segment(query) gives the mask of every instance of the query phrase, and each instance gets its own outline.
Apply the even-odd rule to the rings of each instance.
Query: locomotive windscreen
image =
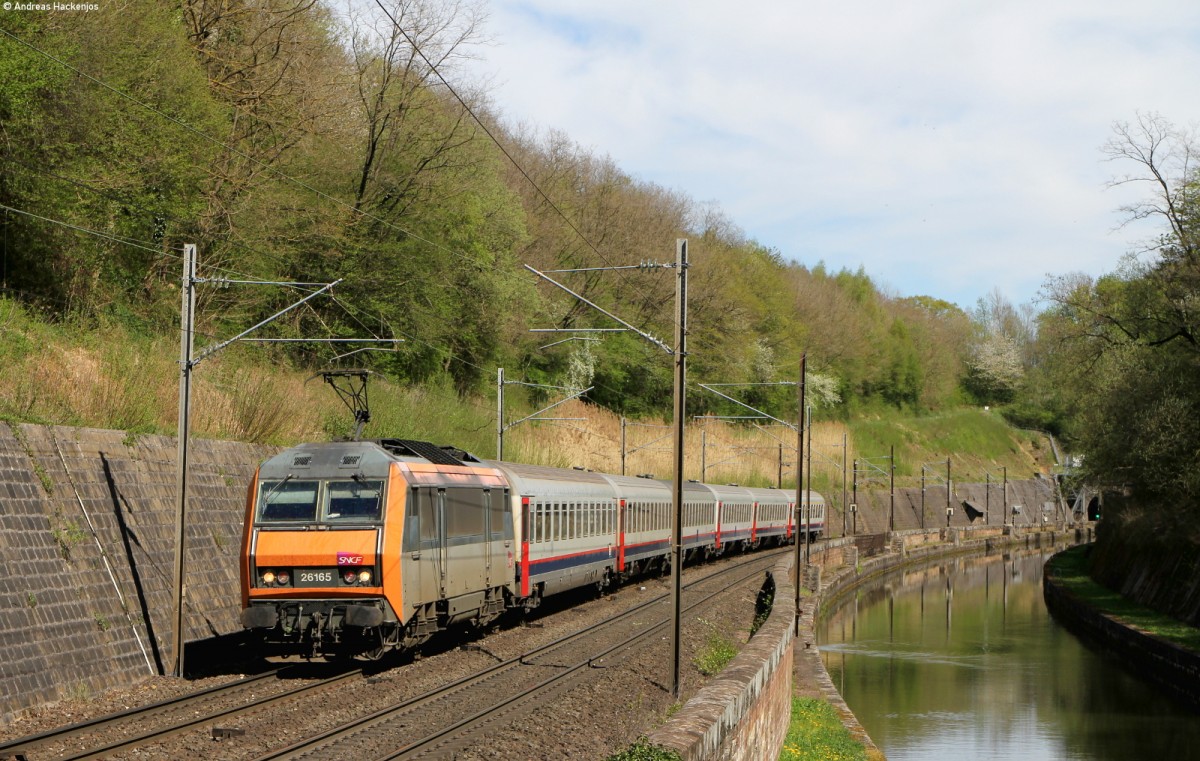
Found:
[[[316,517],[318,481],[295,481],[288,478],[278,481],[263,481],[260,486],[260,495],[258,509],[258,516],[260,521],[314,521]]]

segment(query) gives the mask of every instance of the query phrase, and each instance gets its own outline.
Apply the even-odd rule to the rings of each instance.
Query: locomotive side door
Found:
[[[402,569],[402,577],[406,590],[406,600],[410,600],[414,605],[432,603],[442,596],[444,557],[443,525],[438,490],[431,487],[414,487],[407,508]]]
[[[477,487],[453,487],[439,491],[444,525],[442,548],[443,558],[443,597],[452,598],[481,590],[484,586],[487,545],[484,537],[488,510],[485,491]]]

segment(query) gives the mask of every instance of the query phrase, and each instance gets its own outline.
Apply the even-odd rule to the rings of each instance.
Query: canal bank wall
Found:
[[[1099,611],[1074,596],[1056,577],[1051,558],[1046,565],[1043,580],[1043,591],[1046,604],[1053,616],[1072,632],[1116,655],[1139,674],[1145,676],[1168,692],[1200,708],[1200,654],[1150,635]]]
[[[885,758],[835,688],[820,656],[814,628],[823,608],[831,608],[839,599],[871,579],[900,569],[964,555],[1067,546],[1092,541],[1093,533],[1090,525],[1071,529],[983,526],[901,531],[879,537],[846,537],[821,541],[810,546],[798,577],[802,589],[799,620],[795,614],[795,575],[792,554],[771,571],[776,584],[772,609],[766,622],[728,668],[690,700],[679,712],[647,737],[650,743],[676,752],[686,761],[746,761],[778,758],[789,727],[791,697],[815,697],[829,701],[852,736],[866,748],[870,760]]]

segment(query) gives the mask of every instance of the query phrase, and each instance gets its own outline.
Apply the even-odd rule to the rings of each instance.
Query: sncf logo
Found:
[[[364,559],[364,555],[345,552],[337,552],[337,563],[340,566],[355,565],[361,565]]]

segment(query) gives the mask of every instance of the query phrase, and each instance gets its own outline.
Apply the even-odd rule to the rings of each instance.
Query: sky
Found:
[[[1137,168],[1107,162],[1100,148],[1113,136],[1112,124],[1154,112],[1183,128],[1200,122],[1200,3],[1193,0],[923,0],[906,3],[878,0],[717,2],[698,0],[489,0],[484,31],[491,43],[476,48],[468,75],[489,81],[493,104],[506,122],[563,131],[579,145],[612,159],[631,176],[719,207],[750,238],[801,264],[864,270],[883,290],[900,296],[929,295],[969,308],[995,289],[1016,306],[1033,301],[1049,275],[1107,273],[1158,228],[1145,224],[1124,226],[1119,207],[1147,194],[1148,187],[1107,188],[1108,180]]]

